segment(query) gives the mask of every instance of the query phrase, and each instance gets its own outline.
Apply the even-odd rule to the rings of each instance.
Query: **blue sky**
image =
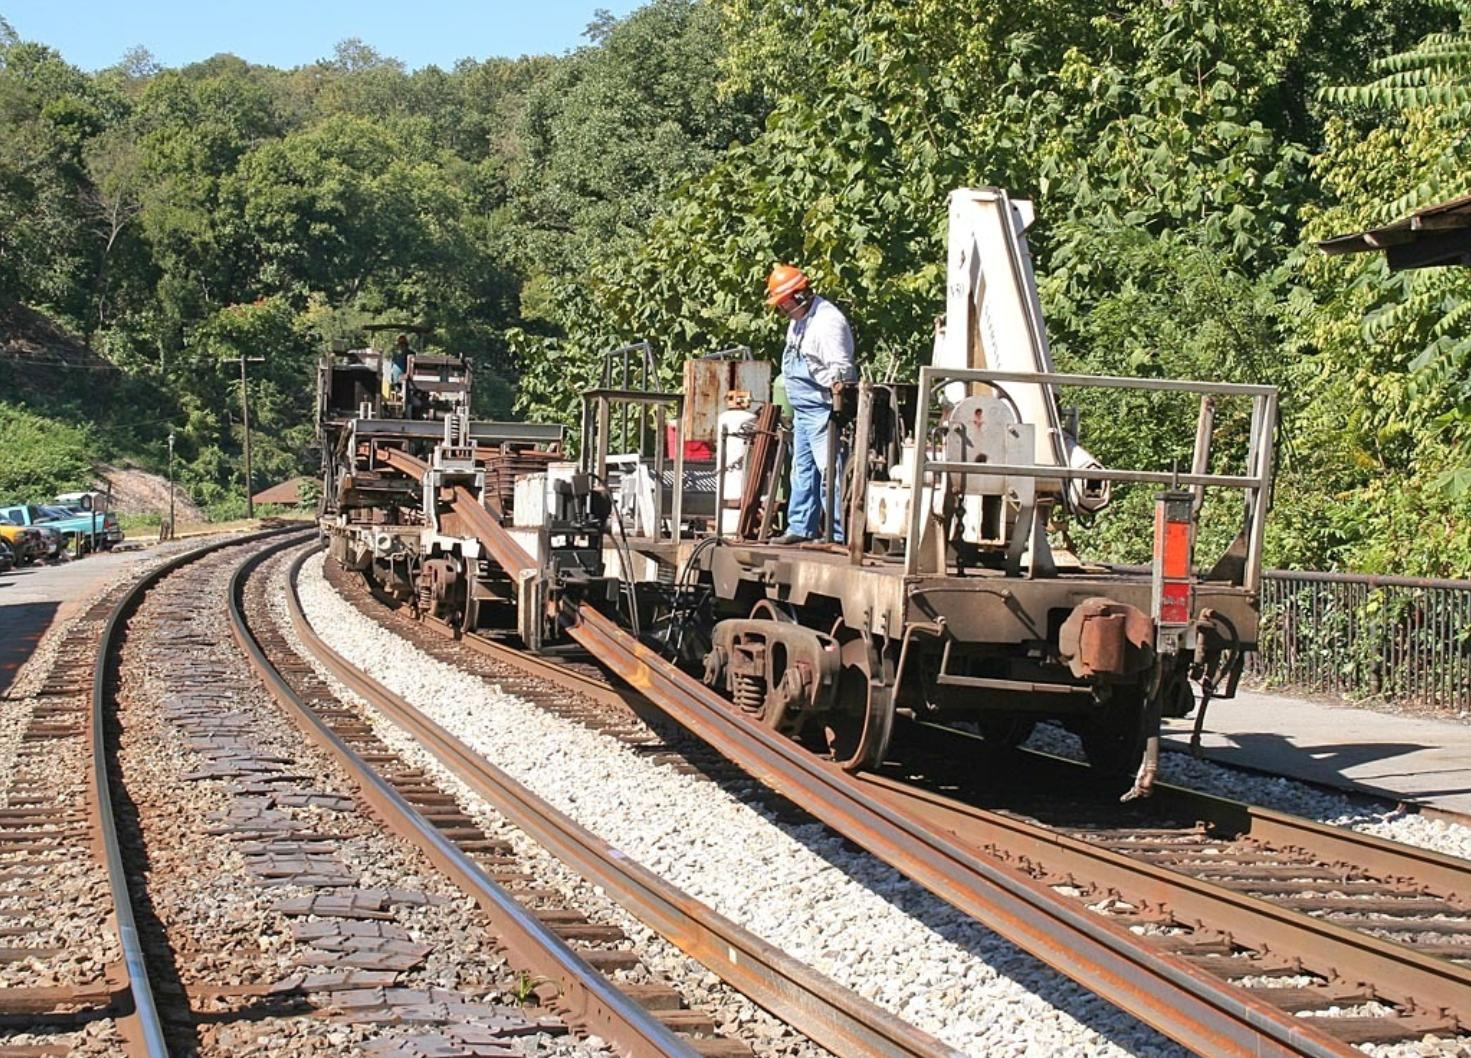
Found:
[[[355,37],[414,68],[434,64],[448,69],[457,59],[561,52],[585,42],[581,35],[597,9],[604,7],[620,17],[640,5],[632,0],[402,0],[251,0],[226,4],[201,0],[0,0],[0,16],[9,22],[21,38],[53,46],[71,63],[90,71],[111,65],[133,46],[142,45],[164,66],[180,66],[228,51],[252,62],[286,68],[331,56],[336,42]]]

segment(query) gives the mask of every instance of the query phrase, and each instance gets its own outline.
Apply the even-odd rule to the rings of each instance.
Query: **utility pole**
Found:
[[[237,359],[240,366],[240,378],[244,436],[244,478],[247,518],[254,518],[251,451],[251,438],[247,382],[247,363],[264,363],[264,357],[247,357],[243,355]]]
[[[168,538],[173,539],[175,535],[175,503],[174,470],[175,435],[171,429],[168,435],[168,460],[169,502]]]

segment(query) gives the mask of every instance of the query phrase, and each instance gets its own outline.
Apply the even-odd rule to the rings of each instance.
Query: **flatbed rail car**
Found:
[[[673,657],[703,656],[703,675],[739,707],[784,734],[814,739],[848,769],[870,768],[883,759],[897,712],[941,722],[968,721],[998,743],[1021,742],[1039,718],[1056,719],[1080,735],[1090,761],[1105,771],[1137,774],[1134,794],[1148,793],[1161,716],[1186,716],[1196,703],[1189,681],[1202,687],[1202,698],[1233,696],[1246,651],[1256,645],[1263,523],[1269,494],[1275,394],[1271,387],[925,367],[918,387],[861,383],[855,432],[873,446],[844,493],[849,542],[784,545],[707,525],[697,534],[688,528],[622,540],[626,553],[650,564],[639,587],[639,624]],[[932,397],[954,382],[987,387],[1024,383],[1170,392],[1199,399],[1201,414],[1191,471],[1070,467],[1033,463],[1026,429],[1017,429],[1011,455],[973,437],[975,424],[1002,406],[992,397],[966,398],[942,412]],[[1061,505],[1071,480],[1099,494],[1111,483],[1156,485],[1154,567],[1143,573],[1084,561],[1048,542],[1045,514],[1030,514],[1026,502]],[[1204,570],[1194,564],[1195,523],[1207,489],[1241,493],[1242,526],[1224,555]],[[1211,422],[1218,399],[1249,402],[1249,449],[1239,473],[1211,473]],[[732,523],[757,524],[771,494],[734,482],[716,503]],[[609,473],[593,446],[588,473],[594,480]],[[696,507],[672,488],[666,510]],[[748,443],[742,473],[760,473]],[[930,437],[926,445],[898,444],[900,435]],[[655,394],[679,409],[685,394]],[[911,481],[921,481],[920,503],[912,503]],[[737,466],[733,460],[716,468],[717,479]],[[629,398],[593,392],[592,402]]]
[[[437,496],[425,494],[426,484],[387,467],[382,456],[387,449],[422,456],[453,481],[469,483],[492,511],[507,510],[515,478],[562,458],[566,427],[522,422],[475,421],[468,418],[472,381],[470,365],[463,357],[411,353],[396,379],[391,379],[390,354],[340,343],[318,362],[317,432],[322,455],[323,490],[318,518],[332,558],[348,569],[363,572],[388,592],[435,616],[454,614],[459,622],[476,627],[479,607],[514,606],[514,593],[508,581],[484,558],[478,541],[461,527],[424,516],[437,510]]]
[[[857,388],[850,473],[827,503],[846,512],[848,541],[785,546],[772,543],[786,433],[770,394],[770,367],[758,361],[691,360],[680,392],[661,391],[648,361],[633,386],[615,370],[584,396],[581,452],[574,463],[563,456],[561,427],[469,422],[462,402],[433,421],[345,418],[334,423],[326,470],[335,556],[459,630],[513,630],[531,650],[555,643],[579,606],[594,606],[775,731],[815,743],[846,769],[869,769],[885,758],[896,714],[972,723],[997,742],[1018,742],[1038,719],[1055,719],[1078,733],[1094,766],[1135,778],[1127,796],[1147,795],[1154,777],[1161,717],[1186,715],[1200,698],[1230,697],[1257,632],[1263,530],[1270,497],[1277,392],[1266,386],[1059,374],[1053,369],[1024,234],[1031,208],[995,189],[964,190],[951,195],[947,313],[932,359],[915,384],[863,382]],[[1080,445],[1058,393],[1071,388],[1145,391],[1199,403],[1188,469],[1104,467]],[[1108,505],[1114,485],[1156,487],[1152,570],[1146,575],[1087,561],[1054,544],[1048,530],[1060,517],[1096,515]],[[467,489],[532,559],[535,570],[500,571],[448,498]],[[1206,493],[1236,492],[1242,520],[1233,542],[1212,566],[1196,567],[1196,534]],[[1235,472],[1215,472],[1217,418],[1227,407],[1234,437],[1246,436]],[[405,452],[417,481],[385,465],[385,449]]]

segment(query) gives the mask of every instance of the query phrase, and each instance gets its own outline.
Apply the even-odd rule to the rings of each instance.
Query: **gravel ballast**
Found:
[[[424,654],[353,608],[322,580],[320,559],[314,557],[302,568],[302,606],[319,634],[354,664],[406,699],[558,808],[698,899],[828,976],[967,1053],[981,1055],[1184,1055],[1185,1050],[1060,975],[819,825],[779,823],[732,791],[648,761],[621,743],[556,717]]]
[[[274,592],[270,611],[289,644],[312,663],[317,673],[339,699],[356,705],[378,737],[400,757],[431,776],[439,788],[453,794],[459,807],[472,817],[486,834],[513,846],[519,869],[533,874],[537,885],[554,888],[566,905],[584,912],[592,923],[617,927],[631,939],[641,961],[637,967],[612,972],[619,984],[666,984],[675,987],[689,1005],[712,1015],[718,1033],[745,1041],[759,1058],[831,1058],[828,1053],[726,985],[716,976],[637,920],[606,894],[603,889],[584,880],[498,812],[486,799],[464,783],[414,738],[343,685],[312,656],[296,634],[282,592]]]
[[[515,1048],[549,1058],[589,1058],[606,1052],[560,1035],[566,1029],[517,1009],[518,978],[498,952],[488,918],[417,850],[391,834],[352,797],[353,786],[328,755],[303,737],[247,666],[226,629],[227,581],[242,553],[232,549],[171,576],[150,593],[129,625],[119,693],[119,773],[137,812],[138,830],[147,852],[147,893],[157,937],[166,936],[178,982],[192,992],[190,1021],[200,1055],[293,1055],[388,1054],[397,1040],[444,1025],[447,1033],[500,1021],[517,1021]],[[420,997],[413,1018],[386,1009],[408,993]],[[368,910],[366,917],[340,913],[343,900]],[[345,981],[360,972],[377,976],[360,988]],[[251,1002],[249,989],[263,986],[268,997]]]

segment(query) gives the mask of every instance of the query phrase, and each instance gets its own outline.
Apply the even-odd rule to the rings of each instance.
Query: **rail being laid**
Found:
[[[354,667],[316,634],[302,610],[295,583],[305,554],[295,561],[289,573],[287,604],[298,635],[335,677],[407,731],[447,767],[531,837],[589,881],[604,888],[637,917],[738,990],[806,1036],[834,1053],[855,1058],[958,1058],[955,1051],[924,1032],[892,1016],[755,936],[634,862],[476,753],[409,703]]]
[[[851,777],[731,709],[716,692],[676,668],[589,606],[564,614],[567,633],[607,667],[644,694],[677,722],[756,778],[915,881],[1086,988],[1198,1053],[1214,1055],[1351,1055],[1354,1050],[1327,1033],[1181,958],[1143,943],[1126,928],[1100,919],[1044,884],[981,857],[976,851],[896,811]],[[493,559],[512,577],[537,574],[536,564],[467,488],[455,487],[448,503]],[[386,462],[405,473],[422,478],[427,465],[405,453],[391,450],[380,452]]]
[[[502,940],[524,966],[559,987],[559,998],[573,1018],[614,1045],[619,1052],[638,1058],[698,1058],[698,1051],[618,989],[571,948],[557,933],[514,899],[449,838],[421,814],[317,713],[301,698],[269,658],[247,620],[242,605],[245,579],[273,552],[267,550],[241,565],[232,578],[228,603],[232,635],[270,692],[358,783],[365,798],[397,832],[420,847],[470,894],[494,921]]]

